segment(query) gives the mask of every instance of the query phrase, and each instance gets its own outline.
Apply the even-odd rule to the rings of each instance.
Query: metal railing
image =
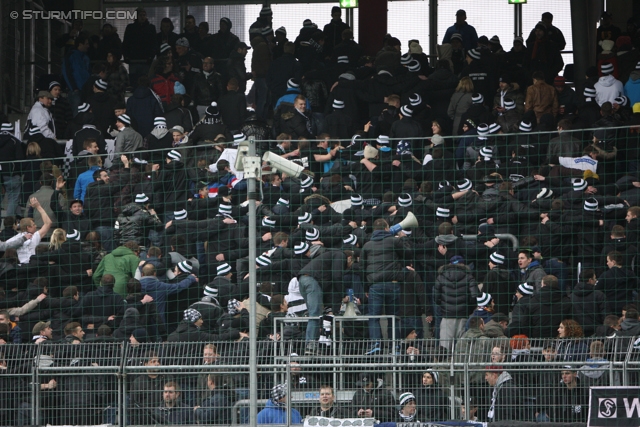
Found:
[[[334,341],[332,351],[325,356],[297,356],[275,354],[271,342],[259,342],[258,384],[248,384],[248,348],[245,342],[218,342],[208,360],[204,354],[206,343],[153,343],[134,346],[128,343],[108,343],[4,345],[0,363],[3,367],[0,379],[6,385],[0,392],[6,411],[3,418],[11,424],[112,424],[121,426],[160,423],[159,416],[171,416],[171,410],[163,410],[163,387],[176,383],[180,391],[179,407],[192,414],[192,423],[225,424],[239,425],[247,422],[247,391],[252,387],[257,388],[260,410],[268,402],[270,388],[279,383],[287,383],[289,406],[297,409],[303,416],[310,415],[318,404],[320,385],[330,385],[335,389],[336,403],[351,415],[354,396],[361,387],[362,376],[365,372],[377,391],[392,398],[394,414],[397,398],[404,392],[420,393],[425,372],[436,377],[436,387],[443,398],[440,410],[446,419],[460,419],[464,401],[476,403],[482,420],[493,389],[487,384],[485,376],[488,366],[508,373],[517,386],[519,399],[513,406],[525,421],[543,414],[551,419],[562,419],[564,409],[558,396],[562,396],[565,378],[575,374],[581,387],[600,385],[638,385],[640,381],[640,339],[633,337],[563,339],[491,339],[490,338],[458,339],[451,353],[435,340],[390,340],[383,343],[381,353],[375,356],[365,355],[369,341]],[[224,418],[207,419],[195,407],[206,406],[206,397],[217,390],[227,395]],[[305,343],[292,341],[285,348],[291,350]],[[210,388],[209,375],[220,384]]]

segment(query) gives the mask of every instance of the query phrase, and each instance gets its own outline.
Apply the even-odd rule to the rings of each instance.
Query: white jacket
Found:
[[[36,101],[29,113],[27,120],[32,126],[37,126],[43,135],[47,138],[56,139],[55,131],[55,127],[53,119],[51,112],[38,101]]]
[[[595,100],[600,107],[605,102],[609,102],[613,103],[615,98],[624,95],[624,88],[622,82],[621,82],[610,75],[605,75],[607,76],[602,76],[594,86],[596,91],[596,95]]]

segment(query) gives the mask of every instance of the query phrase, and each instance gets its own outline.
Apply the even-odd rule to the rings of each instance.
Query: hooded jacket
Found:
[[[82,299],[81,304],[83,311],[83,316],[82,318],[83,324],[93,323],[96,329],[101,325],[107,322],[108,317],[112,315],[121,315],[125,312],[126,306],[126,302],[122,296],[114,292],[114,288],[104,286],[100,286],[94,291],[87,293]],[[112,322],[109,326],[113,326]]]
[[[129,279],[134,278],[139,261],[139,257],[130,249],[124,246],[119,246],[103,258],[93,275],[93,281],[96,286],[100,286],[100,280],[104,274],[112,274],[115,278],[114,292],[122,296],[126,296],[126,285]]]
[[[498,378],[497,382],[493,389],[493,395],[489,397],[489,411],[487,414],[487,420],[492,422],[516,420],[520,419],[520,409],[519,389],[515,386],[511,376],[507,371],[503,371]]]
[[[145,244],[148,231],[153,230],[159,231],[165,227],[163,223],[156,214],[151,214],[143,205],[136,203],[128,203],[122,210],[115,223],[114,238],[118,244],[122,245],[126,242],[132,240],[137,242],[140,246],[144,246]]]
[[[607,312],[605,299],[605,295],[600,291],[596,290],[594,286],[587,283],[580,282],[576,286],[570,296],[573,313],[573,319],[582,326],[585,336],[591,336],[595,331],[596,327],[603,324]]]
[[[624,93],[629,99],[629,104],[633,105],[638,102],[640,102],[640,71],[635,70],[631,72],[629,79],[624,86]]]
[[[443,318],[467,318],[477,305],[476,297],[480,296],[479,290],[476,282],[468,267],[464,265],[448,264],[439,268],[434,289],[434,302],[441,307]]]
[[[519,275],[519,283],[528,283],[534,286],[534,290],[540,290],[542,278],[546,275],[546,273],[543,268],[537,260],[533,260],[529,265],[523,272],[521,271]]]
[[[596,93],[595,101],[600,107],[605,102],[609,102],[613,103],[616,97],[622,96],[624,92],[623,84],[612,75],[606,75],[602,76],[594,86]]]
[[[419,415],[421,422],[440,421],[448,419],[448,413],[449,401],[437,382],[429,386],[424,386],[417,390],[414,394],[416,398],[417,410],[416,414]]]
[[[147,135],[154,129],[154,118],[164,115],[160,99],[149,87],[138,86],[134,91],[132,96],[127,101],[127,113],[137,124],[136,130],[142,135]]]
[[[145,324],[144,320],[142,316],[136,308],[127,308],[122,319],[118,328],[113,334],[114,337],[123,340],[127,341],[132,334],[135,329],[141,328],[145,328]]]

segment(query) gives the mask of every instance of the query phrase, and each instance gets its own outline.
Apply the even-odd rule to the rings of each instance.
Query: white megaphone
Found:
[[[390,229],[391,233],[394,235],[403,230],[419,226],[416,216],[412,212],[408,212],[405,218],[398,224],[391,226]]]

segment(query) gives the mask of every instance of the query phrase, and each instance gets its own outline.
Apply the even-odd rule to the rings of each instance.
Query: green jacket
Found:
[[[120,246],[104,257],[93,275],[93,282],[99,287],[101,279],[104,274],[112,274],[115,278],[114,292],[123,296],[127,296],[126,286],[129,279],[134,277],[137,268],[140,260],[138,256],[131,250],[124,246]]]

